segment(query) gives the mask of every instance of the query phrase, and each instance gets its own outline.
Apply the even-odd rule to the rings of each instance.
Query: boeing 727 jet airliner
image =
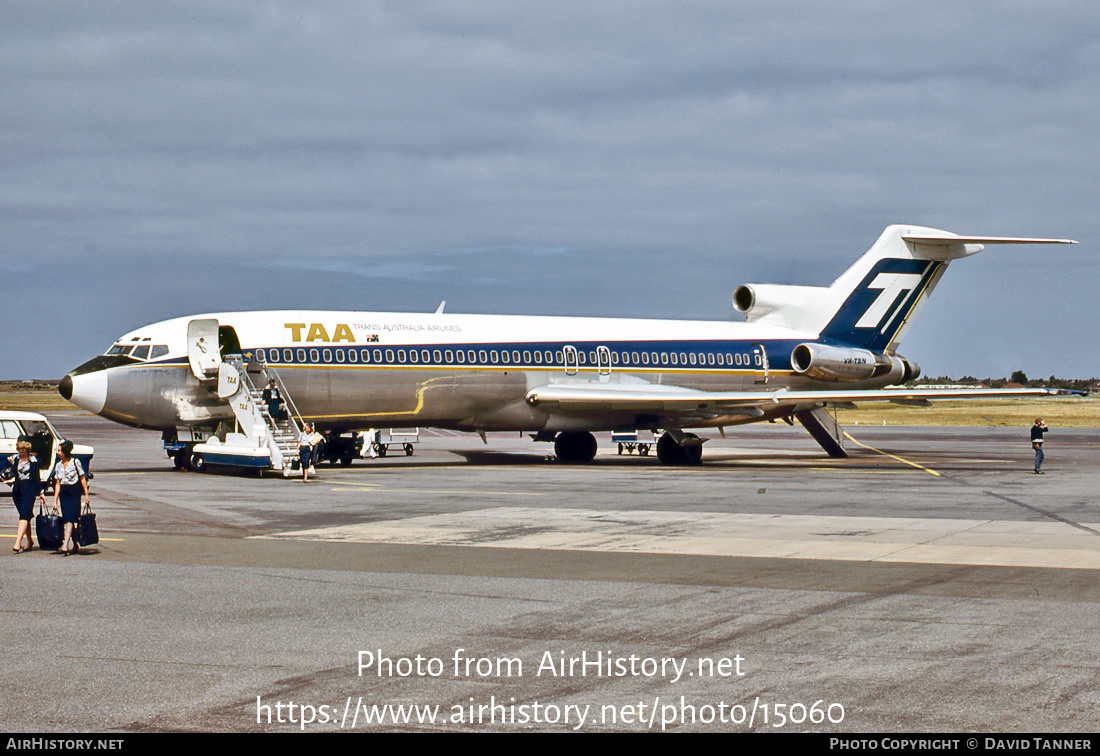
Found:
[[[596,453],[595,431],[659,429],[658,458],[668,464],[693,464],[701,461],[702,440],[689,430],[777,420],[800,421],[830,455],[844,456],[841,434],[825,408],[831,405],[873,401],[909,403],[1005,394],[994,390],[933,391],[896,387],[919,376],[919,366],[896,351],[905,330],[952,260],[975,254],[987,244],[1075,243],[1059,239],[960,236],[927,227],[890,225],[868,252],[828,287],[746,284],[734,290],[733,305],[747,321],[729,322],[469,315],[365,312],[280,311],[207,314],[158,322],[124,335],[103,354],[76,368],[61,381],[60,394],[86,410],[130,426],[161,430],[178,466],[240,462],[284,469],[292,455],[298,422],[313,421],[339,457],[351,461],[347,433],[368,428],[419,426],[477,432],[528,431],[539,441],[553,441],[559,461],[588,462]],[[272,418],[258,391],[274,378],[289,411]]]

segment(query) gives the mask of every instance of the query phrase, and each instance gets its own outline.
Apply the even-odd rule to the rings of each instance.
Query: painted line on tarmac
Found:
[[[940,478],[942,474],[919,464],[880,450],[865,444],[857,440],[846,431],[844,431],[844,436],[859,446],[903,463],[917,468],[927,473]]]
[[[388,493],[431,493],[485,495],[506,496],[545,496],[550,494],[543,492],[495,491],[464,490],[393,489],[381,488],[380,484],[334,481],[331,485],[345,487],[330,489],[334,491],[344,490],[351,488]]]
[[[99,542],[121,542],[125,540],[121,538],[106,538],[103,537],[99,538]],[[0,536],[0,538],[5,537],[9,537],[15,540],[17,533],[12,532],[10,536]],[[41,550],[36,543],[35,550]]]
[[[469,490],[410,489],[389,489],[377,487],[377,484],[367,484],[361,485],[344,483],[346,484],[333,484],[345,486],[342,488],[332,488],[331,491],[345,491],[350,488],[360,490],[365,492],[390,493],[445,494],[495,496],[518,496],[531,497],[546,496],[550,494],[543,492],[491,491]]]

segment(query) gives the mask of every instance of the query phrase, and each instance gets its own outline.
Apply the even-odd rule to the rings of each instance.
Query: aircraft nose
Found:
[[[67,400],[93,413],[98,414],[106,404],[108,378],[107,371],[101,370],[75,375],[69,374],[62,379],[59,386],[59,393]]]

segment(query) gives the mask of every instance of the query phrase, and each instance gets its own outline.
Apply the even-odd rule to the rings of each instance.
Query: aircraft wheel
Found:
[[[342,466],[347,467],[352,464],[352,455],[345,455],[340,458],[340,463],[341,461]]]
[[[381,443],[378,447],[378,457],[385,457],[387,453],[387,445]]]
[[[202,473],[208,471],[208,466],[201,454],[194,454],[191,460],[191,467],[194,471]]]
[[[590,432],[561,432],[555,440],[555,453],[559,461],[568,464],[577,464],[590,462],[596,456],[597,444],[595,437]]]
[[[701,464],[702,456],[702,445],[682,445],[676,443],[670,434],[663,434],[657,442],[657,456],[662,463],[673,465],[694,465]],[[699,438],[694,434],[686,434],[687,438],[695,439]]]
[[[661,463],[671,465],[682,464],[683,454],[682,447],[675,442],[669,434],[662,434],[656,445],[656,449],[658,458]]]
[[[702,444],[696,444],[694,445],[687,445],[683,447],[684,459],[684,463],[690,465],[699,465],[702,461]],[[687,434],[688,437],[694,439],[699,437],[694,434]]]

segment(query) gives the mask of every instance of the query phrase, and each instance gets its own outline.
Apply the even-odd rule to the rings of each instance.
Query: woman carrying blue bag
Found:
[[[64,441],[60,446],[60,460],[55,467],[54,473],[55,485],[53,510],[58,513],[60,501],[60,513],[64,526],[64,535],[62,544],[56,553],[72,554],[76,552],[78,547],[73,539],[73,529],[80,519],[81,504],[89,501],[87,478],[79,460],[72,458],[73,445],[72,441]]]
[[[16,445],[17,454],[9,459],[13,475],[12,484],[12,498],[18,512],[19,520],[16,542],[12,549],[16,554],[31,550],[34,546],[34,542],[30,524],[32,518],[35,499],[39,498],[44,506],[45,500],[40,481],[40,469],[37,459],[31,453],[31,443],[26,440],[19,440]],[[27,541],[27,547],[23,546],[24,537]]]

